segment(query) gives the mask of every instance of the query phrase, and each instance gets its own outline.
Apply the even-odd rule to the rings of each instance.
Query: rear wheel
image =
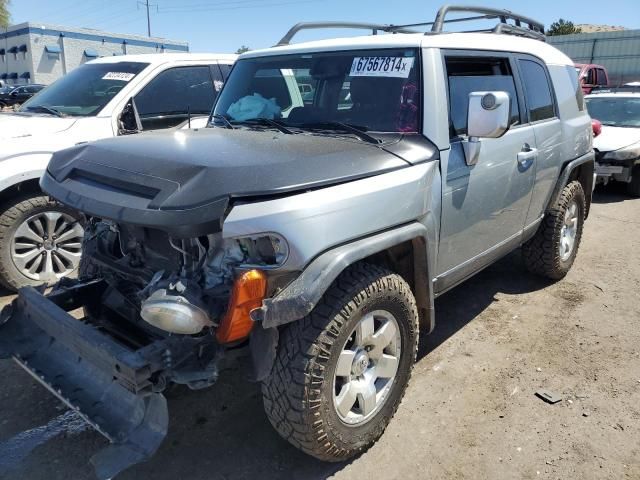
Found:
[[[636,197],[640,197],[640,165],[633,166],[631,181],[627,185],[627,191],[629,195]]]
[[[565,186],[557,202],[547,213],[534,237],[523,246],[523,256],[526,267],[533,273],[555,280],[563,278],[568,272],[573,264],[580,244],[583,228],[586,205],[585,195],[581,185],[578,181],[574,181]]]
[[[325,461],[339,461],[352,457],[365,450],[380,437],[399,405],[405,391],[416,356],[418,335],[418,316],[415,301],[409,286],[400,276],[375,266],[362,264],[348,270],[339,277],[310,315],[286,327],[281,334],[278,353],[272,372],[263,385],[264,406],[269,420],[281,436],[306,453]]]
[[[25,286],[46,284],[51,286],[61,278],[76,272],[79,263],[84,232],[80,215],[45,196],[34,194],[30,194],[13,199],[0,210],[0,284],[12,290]]]

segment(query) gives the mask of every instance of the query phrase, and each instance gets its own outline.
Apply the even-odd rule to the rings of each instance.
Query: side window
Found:
[[[581,85],[580,84],[578,76],[578,73],[575,68],[571,66],[567,66],[566,69],[571,81],[575,88],[575,96],[579,112],[580,111],[584,111],[585,107],[584,97]]]
[[[192,67],[177,67],[162,72],[149,83],[135,98],[136,104],[142,125],[144,130],[150,130],[174,127],[185,121],[189,115],[207,115],[211,111],[216,95],[209,68],[208,66],[194,66]]]
[[[597,69],[597,85],[601,86],[605,86],[607,85],[607,81],[605,71],[602,69]]]
[[[293,73],[301,95],[302,99],[304,105],[313,105],[318,84],[318,80],[312,77],[309,69],[294,69]]]
[[[586,79],[586,84],[590,85],[594,85],[596,84],[596,80],[595,69],[591,68],[589,68],[587,72]]]
[[[511,102],[511,116],[510,125],[520,124],[520,115],[517,95],[512,70],[510,66],[509,59],[497,57],[455,57],[445,57],[448,80],[449,95],[450,127],[452,137],[463,135],[467,134],[468,99],[470,93],[476,91],[504,91],[509,94]]]
[[[519,60],[519,63],[522,75],[522,80],[524,84],[529,117],[529,121],[533,122],[555,117],[554,104],[550,86],[544,67],[538,63],[530,60]]]

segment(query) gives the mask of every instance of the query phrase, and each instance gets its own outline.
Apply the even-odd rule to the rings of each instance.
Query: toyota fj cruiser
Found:
[[[153,454],[166,434],[168,413],[162,392],[171,382],[199,389],[215,384],[223,363],[246,346],[252,356],[255,378],[261,382],[266,413],[276,430],[296,447],[324,461],[340,461],[354,456],[379,439],[403,397],[416,356],[419,332],[430,333],[435,326],[434,299],[519,246],[530,271],[557,280],[565,276],[575,260],[590,204],[594,165],[591,127],[572,60],[543,41],[543,25],[505,10],[444,6],[427,34],[411,32],[412,26],[335,23],[299,24],[276,47],[241,55],[219,97],[208,128],[97,141],[55,153],[41,182],[42,189],[62,203],[83,212],[88,218],[79,280],[61,281],[50,295],[26,287],[0,317],[0,357],[11,357],[113,443],[93,458],[98,475],[104,479]],[[366,28],[384,34],[289,45],[291,38],[301,29],[322,27]],[[442,33],[449,13],[472,11],[474,18],[500,19],[489,33]],[[313,99],[302,100],[299,85],[312,85]],[[67,313],[84,306],[82,321]]]

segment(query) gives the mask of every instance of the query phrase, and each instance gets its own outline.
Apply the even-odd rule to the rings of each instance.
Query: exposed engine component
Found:
[[[195,335],[219,328],[225,319],[233,315],[234,293],[242,292],[243,298],[258,298],[255,293],[247,294],[247,287],[240,288],[242,272],[254,269],[267,270],[281,265],[286,261],[289,252],[286,240],[277,234],[269,233],[232,239],[223,239],[221,233],[186,239],[173,239],[164,231],[94,219],[87,228],[84,248],[86,253],[84,273],[89,271],[107,282],[111,290],[109,295],[105,295],[102,305],[115,311],[152,335],[160,333],[155,329],[172,334]],[[265,295],[266,280],[261,277],[255,280],[260,299]],[[219,342],[222,338],[238,340],[238,335],[228,335],[228,325],[224,325],[225,335],[218,335]]]

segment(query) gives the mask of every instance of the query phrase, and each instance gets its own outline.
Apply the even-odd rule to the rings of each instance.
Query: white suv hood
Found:
[[[2,113],[0,116],[0,141],[15,138],[21,138],[54,134],[69,129],[76,121],[76,119],[70,118],[60,118],[52,116],[42,115],[24,115],[12,113]]]
[[[640,141],[640,128],[631,128],[607,126],[602,126],[602,132],[598,137],[594,138],[593,144],[594,148],[601,152],[605,152],[614,151],[623,148]]]

